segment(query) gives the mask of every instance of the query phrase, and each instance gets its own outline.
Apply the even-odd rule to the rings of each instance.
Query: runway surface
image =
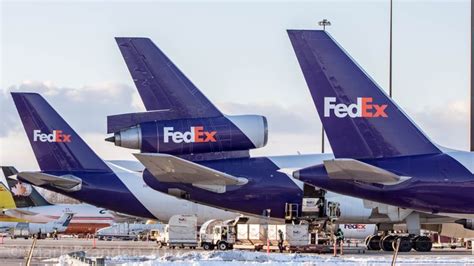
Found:
[[[201,250],[175,249],[158,248],[154,242],[134,241],[96,241],[95,248],[92,240],[69,238],[57,240],[38,240],[33,256],[33,265],[55,265],[60,262],[64,265],[69,262],[65,254],[76,251],[86,251],[88,257],[107,257],[107,265],[137,265],[141,264],[152,265],[187,265],[191,263],[195,265],[234,265],[267,263],[271,265],[383,265],[390,264],[392,256],[391,252],[365,252],[365,254],[357,254],[355,250],[348,250],[344,256],[335,258],[329,254],[322,255],[312,254],[287,254],[271,253],[268,257],[265,252],[241,251],[220,251],[206,252]],[[412,252],[399,254],[398,265],[446,265],[474,265],[474,256],[470,250],[462,249],[455,250],[434,250],[429,253],[422,253]],[[15,240],[4,238],[0,246],[0,255],[1,265],[23,265],[25,260],[33,240],[15,239]]]

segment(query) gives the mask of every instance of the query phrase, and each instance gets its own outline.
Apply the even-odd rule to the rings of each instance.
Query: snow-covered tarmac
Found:
[[[354,254],[335,257],[331,255],[301,254],[286,254],[272,253],[268,254],[260,252],[240,251],[213,251],[209,252],[197,251],[192,251],[176,254],[171,253],[160,256],[141,256],[137,257],[125,256],[119,256],[107,258],[106,265],[193,265],[253,265],[257,264],[274,265],[302,265],[306,266],[311,265],[390,265],[392,261],[392,256],[388,254],[373,255],[369,254]],[[474,255],[425,255],[418,253],[411,253],[409,254],[399,255],[396,265],[474,265]],[[71,262],[67,256],[62,256],[59,260],[59,265],[70,265]]]

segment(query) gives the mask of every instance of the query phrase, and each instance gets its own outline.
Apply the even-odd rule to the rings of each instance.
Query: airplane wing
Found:
[[[409,179],[409,177],[405,177],[399,176],[393,173],[377,167],[365,163],[354,159],[333,159],[324,161],[324,165],[329,177],[335,180],[346,180],[359,181],[369,183],[375,183],[387,185],[391,185],[399,183]]]
[[[38,214],[38,213],[30,211],[25,209],[19,208],[13,208],[9,209],[4,209],[3,212],[8,216],[17,218],[23,216],[21,215],[26,215],[31,216],[29,215],[34,215]]]
[[[226,190],[226,186],[233,185],[243,185],[247,183],[248,179],[233,176],[180,158],[168,154],[143,153],[134,155],[147,169],[155,178],[162,182],[169,182],[190,184],[197,187],[218,193],[224,193]]]
[[[139,217],[122,213],[109,210],[107,211],[113,215],[114,222],[128,222],[130,223],[138,221],[143,221],[147,220],[147,218]]]
[[[108,160],[107,162],[119,167],[124,168],[131,171],[138,172],[143,172],[145,168],[141,163],[137,161],[125,160]]]
[[[16,175],[32,184],[38,186],[45,185],[50,185],[66,191],[75,191],[80,190],[82,184],[82,180],[75,176],[71,175],[67,175],[57,176],[43,173],[39,172],[21,172]]]

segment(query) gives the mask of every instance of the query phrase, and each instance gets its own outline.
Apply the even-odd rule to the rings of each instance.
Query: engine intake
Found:
[[[456,220],[455,223],[463,225],[463,226],[465,229],[474,230],[474,220],[472,219],[458,219],[460,220]]]

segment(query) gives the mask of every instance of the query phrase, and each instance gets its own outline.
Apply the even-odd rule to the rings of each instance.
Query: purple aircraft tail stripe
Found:
[[[311,30],[289,30],[288,33],[317,110],[326,132],[335,156],[339,158],[376,158],[423,154],[440,153],[439,149],[417,128],[403,112],[325,31]],[[368,104],[360,104],[366,100]]]
[[[46,171],[74,171],[78,170],[85,171],[110,171],[106,164],[101,160],[79,136],[63,119],[45,100],[43,97],[36,93],[12,93],[12,96],[29,140],[41,170]]]
[[[177,116],[171,118],[186,118],[213,117],[223,115],[180,70],[172,62],[149,38],[116,38],[116,40],[121,52],[147,110],[169,110]]]

